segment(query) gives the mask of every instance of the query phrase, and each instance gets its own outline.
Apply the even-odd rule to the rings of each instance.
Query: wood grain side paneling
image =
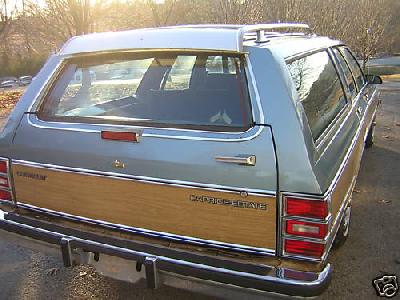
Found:
[[[353,150],[341,175],[333,191],[332,196],[332,212],[333,216],[336,216],[342,204],[347,193],[353,182],[353,178],[358,174],[361,158],[363,152],[364,146],[363,133],[363,129],[359,135]]]
[[[179,187],[170,185],[142,182],[136,180],[113,178],[37,167],[14,163],[12,167],[17,201],[40,207],[75,215],[125,225],[198,238],[271,249],[275,249],[276,219],[276,201],[274,196],[258,196],[250,195],[244,199],[237,193],[213,191],[199,188]],[[191,195],[212,197],[234,201],[245,201],[266,205],[266,209],[242,208],[191,200]]]

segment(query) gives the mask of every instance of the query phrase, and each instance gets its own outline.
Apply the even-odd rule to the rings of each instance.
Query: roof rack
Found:
[[[253,33],[255,36],[255,43],[261,43],[268,42],[270,38],[277,37],[288,36],[309,35],[313,34],[312,30],[308,24],[300,23],[269,23],[265,24],[244,25],[236,24],[193,24],[172,26],[160,27],[159,29],[189,28],[196,29],[222,29],[233,30],[237,31],[237,44],[238,50],[242,51],[244,41],[254,39]],[[297,30],[296,32],[290,32],[291,28]],[[283,31],[284,29],[288,29],[288,31]],[[273,31],[277,29],[280,31]]]
[[[242,25],[222,24],[181,25],[168,27],[139,29],[129,31],[97,33],[73,38],[68,41],[59,53],[63,55],[129,49],[193,49],[197,50],[201,49],[227,51],[232,52],[244,52],[244,43],[249,40],[253,40],[257,43],[267,42],[275,38],[290,36],[303,36],[313,34],[310,28],[307,24],[293,23],[272,23],[270,24]],[[104,43],[105,40],[112,40],[114,43]]]
[[[251,33],[256,33],[256,42],[259,43],[266,42],[267,40],[265,35],[265,31],[271,32],[272,30],[277,29],[281,30],[284,29],[292,29],[301,30],[303,34],[312,34],[312,31],[309,25],[301,23],[271,23],[268,24],[245,25],[239,29],[238,36],[239,43],[243,43],[245,35]],[[288,34],[285,31],[284,34]]]

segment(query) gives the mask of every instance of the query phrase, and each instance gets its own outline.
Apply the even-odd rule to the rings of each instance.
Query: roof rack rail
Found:
[[[244,40],[244,36],[249,33],[256,33],[256,42],[259,43],[266,42],[267,40],[265,36],[265,31],[270,31],[276,29],[295,29],[302,30],[306,34],[312,34],[312,31],[309,25],[301,23],[271,23],[267,24],[245,25],[239,29],[238,38],[240,43],[242,44]]]

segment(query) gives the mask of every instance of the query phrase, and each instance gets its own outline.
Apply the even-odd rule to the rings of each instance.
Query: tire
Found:
[[[375,122],[374,121],[369,129],[366,140],[365,141],[365,147],[368,148],[372,147],[374,143],[374,136],[375,128],[375,124],[374,124]]]
[[[351,218],[351,202],[347,207],[345,211],[345,214],[341,221],[341,223],[334,241],[333,243],[333,247],[337,249],[338,248],[342,246],[346,241],[348,237],[349,233],[350,224]]]

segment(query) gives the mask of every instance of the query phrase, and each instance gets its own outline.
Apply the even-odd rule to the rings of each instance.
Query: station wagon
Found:
[[[341,42],[313,34],[307,24],[279,24],[251,25],[193,25],[93,34],[71,38],[58,53],[52,56],[34,79],[0,131],[0,228],[30,240],[46,242],[46,247],[59,251],[66,267],[81,263],[90,263],[104,274],[132,281],[135,275],[146,278],[148,287],[156,288],[162,284],[171,284],[173,278],[234,286],[243,290],[306,296],[317,296],[328,286],[332,271],[328,256],[333,246],[341,246],[349,234],[352,195],[364,147],[372,145],[375,115],[379,100],[375,85],[382,82],[378,76],[365,76],[351,50]]]

